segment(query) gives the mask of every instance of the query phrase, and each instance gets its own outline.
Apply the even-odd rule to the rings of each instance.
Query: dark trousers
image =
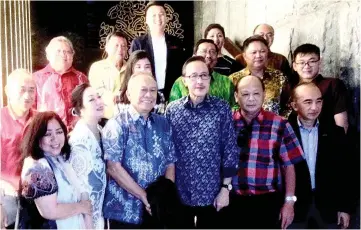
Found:
[[[141,225],[134,224],[122,222],[110,219],[106,219],[106,229],[140,229],[141,227]]]
[[[220,221],[220,217],[214,206],[210,205],[211,206],[198,207],[200,206],[191,207],[193,206],[184,206],[184,212],[182,216],[183,219],[181,227],[187,229],[195,229],[193,228],[202,229],[213,229],[222,227],[220,225],[219,227]]]
[[[337,229],[341,228],[337,225],[337,222],[329,222],[323,219],[320,212],[317,208],[315,202],[315,198],[314,193],[312,197],[312,202],[309,208],[304,221],[295,221],[287,228],[290,229]],[[337,214],[335,214],[335,220],[337,220],[336,217]]]
[[[241,229],[273,229],[280,228],[279,213],[284,201],[284,197],[279,193],[274,192],[274,193],[263,194],[261,195],[243,196],[232,193],[230,195],[230,205],[224,209],[224,217],[223,221],[224,225],[224,228]]]

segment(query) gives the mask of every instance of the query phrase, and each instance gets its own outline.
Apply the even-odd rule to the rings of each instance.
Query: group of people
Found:
[[[53,38],[45,49],[49,65],[33,74],[23,69],[17,69],[8,76],[5,90],[9,103],[1,109],[1,188],[0,219],[1,227],[12,228],[107,229],[132,228],[152,228],[143,220],[159,211],[149,199],[146,188],[163,176],[175,185],[182,207],[178,213],[180,228],[348,228],[357,197],[349,166],[356,152],[349,136],[346,88],[340,79],[322,77],[320,73],[321,57],[319,48],[312,44],[302,44],[294,50],[292,64],[295,76],[286,58],[270,50],[275,32],[271,25],[263,24],[256,26],[254,34],[244,41],[242,54],[234,59],[222,54],[226,33],[220,24],[211,24],[205,29],[204,37],[195,44],[192,57],[186,57],[180,39],[165,33],[166,13],[162,2],[149,2],[146,8],[146,22],[149,30],[147,34],[135,39],[130,46],[131,55],[128,60],[123,60],[128,50],[126,36],[118,31],[107,36],[105,50],[108,57],[91,65],[88,77],[72,66],[74,51],[71,41],[62,36]]]

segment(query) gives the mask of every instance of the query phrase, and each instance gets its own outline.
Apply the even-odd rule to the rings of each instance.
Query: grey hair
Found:
[[[75,51],[73,47],[72,43],[69,39],[64,36],[57,36],[59,37],[55,37],[51,39],[49,43],[45,49],[46,53],[48,53],[50,51],[51,47],[55,41],[64,42],[68,44],[71,49],[74,55]]]

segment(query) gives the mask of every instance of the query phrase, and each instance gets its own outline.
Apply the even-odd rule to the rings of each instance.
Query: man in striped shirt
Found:
[[[294,164],[303,161],[303,154],[302,149],[292,128],[288,122],[280,116],[262,109],[265,94],[263,82],[257,77],[251,76],[247,76],[242,78],[238,81],[235,96],[236,101],[239,105],[240,109],[234,112],[233,116],[236,132],[238,134],[237,143],[241,149],[240,154],[240,168],[237,176],[233,177],[232,184],[234,189],[232,195],[230,195],[229,217],[231,218],[228,222],[232,228],[256,228],[267,229],[280,227],[285,229],[292,223],[294,215],[294,210],[293,206],[297,199],[295,196],[295,175]]]

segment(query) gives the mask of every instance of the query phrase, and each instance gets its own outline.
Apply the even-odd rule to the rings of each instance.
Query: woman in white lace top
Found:
[[[73,115],[80,117],[73,130],[70,135],[69,142],[71,146],[71,154],[70,161],[74,170],[89,194],[93,207],[93,223],[94,229],[104,229],[104,220],[102,211],[106,182],[106,177],[105,164],[103,158],[100,131],[99,120],[103,117],[104,111],[104,104],[101,98],[95,90],[89,84],[85,83],[78,86],[73,90],[71,98],[73,109]]]

